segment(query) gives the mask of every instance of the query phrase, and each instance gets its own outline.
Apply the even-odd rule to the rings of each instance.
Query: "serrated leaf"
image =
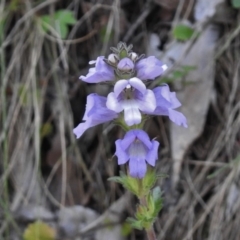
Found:
[[[126,223],[127,222],[134,228],[140,230],[144,229],[143,228],[141,221],[135,220],[134,218],[130,218],[130,217],[126,219]]]
[[[138,179],[134,178],[133,178],[130,176],[125,175],[123,172],[120,172],[120,177],[111,177],[107,180],[112,181],[122,184],[124,188],[128,190],[137,196],[139,196],[139,188]]]
[[[39,221],[37,221],[32,224],[28,225],[28,226],[25,230],[23,235],[23,239],[26,240],[55,240],[56,238],[56,231],[52,228],[43,222]]]
[[[118,183],[122,183],[123,181],[121,177],[113,176],[115,177],[111,177],[106,180],[116,182]]]
[[[231,0],[231,3],[233,8],[238,8],[236,9],[240,8],[240,0]]]
[[[183,41],[189,40],[192,36],[194,32],[194,29],[186,25],[182,24],[179,24],[174,27],[172,33],[173,31],[173,34],[174,38],[178,40]]]

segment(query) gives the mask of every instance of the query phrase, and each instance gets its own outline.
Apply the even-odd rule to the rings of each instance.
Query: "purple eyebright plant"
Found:
[[[159,142],[155,140],[150,140],[149,136],[143,129],[145,121],[151,116],[157,115],[164,116],[168,116],[171,121],[180,126],[187,127],[187,121],[184,115],[176,110],[174,110],[182,105],[177,98],[175,92],[171,92],[166,84],[157,87],[151,90],[146,87],[146,80],[153,80],[161,76],[168,67],[155,57],[151,56],[146,58],[132,51],[132,45],[128,46],[124,43],[120,42],[116,48],[111,47],[112,53],[106,58],[102,56],[98,57],[96,61],[90,61],[89,64],[95,64],[95,67],[90,68],[88,74],[79,78],[88,83],[97,83],[104,82],[113,85],[113,91],[109,93],[107,97],[97,95],[95,93],[88,95],[87,99],[86,108],[83,120],[73,131],[77,138],[80,138],[85,131],[89,128],[105,122],[112,121],[121,126],[126,133],[123,139],[116,140],[116,150],[115,155],[117,156],[119,165],[126,165],[126,173],[121,172],[119,177],[114,177],[110,179],[120,183],[139,198],[140,203],[137,208],[136,217],[128,219],[132,226],[139,229],[145,229],[149,240],[156,240],[155,234],[153,228],[153,224],[162,206],[161,192],[159,187],[153,187],[158,177],[154,168],[158,157]]]

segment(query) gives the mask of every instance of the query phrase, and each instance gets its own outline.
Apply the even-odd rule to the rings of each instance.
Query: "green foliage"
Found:
[[[195,70],[196,68],[195,66],[185,65],[179,67],[178,68],[170,73],[169,76],[163,77],[155,80],[158,80],[158,84],[167,83],[171,83],[177,80],[181,80],[185,78],[189,73],[191,71]]]
[[[193,35],[195,31],[194,30],[194,29],[186,25],[182,24],[179,24],[175,26],[172,31],[173,35],[174,38],[181,41],[185,41],[190,39]]]
[[[156,174],[155,170],[150,167],[148,167],[148,170],[144,178],[142,179],[134,178],[121,172],[120,171],[120,176],[118,176],[112,177],[107,180],[112,181],[122,184],[124,188],[128,190],[138,197],[140,198],[149,194],[150,190],[152,189],[158,178],[162,177],[166,177],[166,175],[156,175]]]
[[[145,176],[142,180],[142,186],[144,194],[146,194],[150,191],[149,190],[153,188],[153,187],[160,175],[156,175],[156,173],[154,169],[150,168],[148,168],[147,174]]]
[[[121,235],[125,237],[129,236],[132,231],[132,227],[130,223],[126,222],[122,224],[121,231]]]
[[[153,207],[153,216],[156,218],[158,214],[162,207],[162,199],[161,197],[162,193],[161,195],[161,190],[159,186],[155,187],[153,190],[152,199],[151,199]]]
[[[68,33],[68,25],[73,25],[76,23],[76,19],[74,16],[72,11],[66,10],[58,10],[60,11],[56,11],[53,15],[44,15],[40,17],[40,21],[41,25],[43,31],[47,33],[48,32],[52,29],[62,38],[64,39],[67,37]]]
[[[137,220],[133,218],[129,217],[128,219],[127,217],[127,223],[129,223],[132,227],[133,228],[140,230],[144,229],[143,228],[142,223],[140,220]]]
[[[240,0],[231,0],[232,7],[237,9],[240,8]]]
[[[131,224],[132,227],[140,230],[144,229],[148,229],[151,227],[155,220],[158,215],[158,214],[162,207],[162,202],[161,191],[159,187],[156,187],[155,189],[142,199],[146,199],[144,201],[146,200],[146,203],[142,203],[137,207],[137,211],[135,215],[136,219],[132,218],[127,218],[127,222]]]
[[[28,225],[28,226],[24,232],[23,237],[24,240],[55,240],[56,238],[56,231],[52,228],[43,222],[39,221],[37,221],[32,224]]]
[[[122,184],[124,188],[125,188],[131,192],[135,195],[137,196],[141,196],[141,190],[139,184],[139,179],[135,178],[133,178],[130,176],[126,175],[122,172],[120,172],[120,176],[118,177],[114,177],[108,178],[109,181],[113,181]]]

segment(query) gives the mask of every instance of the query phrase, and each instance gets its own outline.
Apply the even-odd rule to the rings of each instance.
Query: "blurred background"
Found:
[[[0,240],[80,240],[101,240],[105,239],[124,240],[145,239],[144,232],[132,229],[125,221],[127,217],[134,214],[136,200],[118,184],[106,180],[110,177],[118,175],[120,170],[115,157],[115,140],[122,137],[124,133],[120,128],[109,123],[89,129],[80,139],[76,140],[71,130],[82,121],[87,95],[96,92],[105,97],[112,87],[101,84],[88,84],[79,80],[79,75],[87,75],[89,67],[88,62],[100,56],[108,56],[110,46],[115,46],[120,40],[133,45],[133,51],[148,56],[154,55],[169,66],[168,71],[160,78],[151,83],[150,88],[166,82],[175,91],[182,104],[180,111],[184,113],[188,120],[188,129],[175,126],[165,117],[153,117],[146,123],[146,128],[151,138],[157,137],[161,144],[156,168],[158,172],[169,176],[157,182],[163,191],[164,205],[155,225],[156,232],[159,240],[235,240],[240,238],[240,93],[239,75],[240,71],[240,0],[56,0],[0,0]]]

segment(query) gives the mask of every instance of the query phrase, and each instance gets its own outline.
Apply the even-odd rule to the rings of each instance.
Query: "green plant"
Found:
[[[40,17],[40,24],[42,29],[45,33],[55,31],[55,35],[57,35],[61,38],[65,39],[67,37],[69,30],[68,25],[74,25],[76,22],[77,21],[72,11],[66,10],[58,10],[52,15],[44,15]]]

